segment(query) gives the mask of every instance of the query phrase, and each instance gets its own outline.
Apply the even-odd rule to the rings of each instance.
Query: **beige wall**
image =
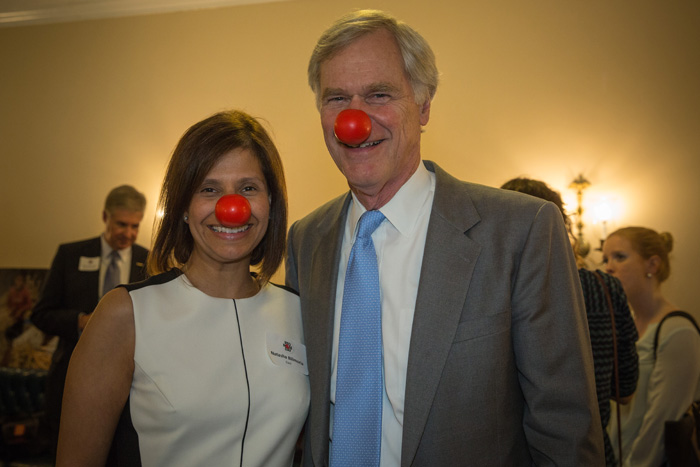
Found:
[[[665,289],[680,307],[695,310],[700,302],[698,219],[699,205],[700,91],[699,2],[603,1],[578,2],[505,0],[501,1],[460,0],[436,2],[405,0],[367,2],[298,0],[287,2],[148,16],[0,29],[0,267],[48,267],[58,244],[95,235],[101,231],[101,207],[108,188],[128,182],[145,191],[150,203],[139,241],[149,245],[157,194],[165,166],[176,141],[189,125],[223,108],[236,107],[266,119],[285,160],[292,221],[345,190],[345,184],[326,153],[313,100],[305,80],[306,61],[317,36],[335,17],[355,7],[383,8],[414,25],[433,45],[443,77],[423,140],[423,154],[461,178],[494,186],[520,174],[544,179],[570,197],[569,182],[581,171],[593,184],[586,192],[587,204],[608,196],[622,206],[613,226],[639,224],[674,233],[673,274]],[[587,219],[587,236],[599,237],[600,226]]]

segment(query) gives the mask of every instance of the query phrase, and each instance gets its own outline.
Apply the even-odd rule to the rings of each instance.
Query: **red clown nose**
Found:
[[[353,146],[359,145],[366,141],[371,132],[372,126],[369,116],[361,110],[355,109],[345,109],[338,114],[334,126],[335,136],[343,143]]]
[[[235,227],[245,225],[251,217],[251,207],[249,202],[244,196],[237,194],[229,194],[221,197],[216,204],[215,209],[215,213],[216,217],[223,226],[228,227]]]

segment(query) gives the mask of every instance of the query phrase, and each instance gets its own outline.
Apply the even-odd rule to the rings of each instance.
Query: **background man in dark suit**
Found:
[[[54,259],[39,300],[33,310],[31,320],[35,326],[47,334],[60,336],[49,371],[46,394],[46,413],[54,454],[57,441],[64,382],[70,358],[80,336],[100,298],[113,287],[121,283],[133,282],[145,279],[145,267],[148,250],[134,243],[144,214],[146,200],[144,195],[129,185],[122,185],[111,190],[106,199],[103,214],[105,230],[101,236],[87,240],[60,245]]]
[[[309,63],[309,82],[316,96],[325,142],[334,161],[347,180],[351,192],[329,202],[292,226],[288,236],[287,284],[300,293],[310,375],[311,403],[304,452],[304,466],[349,465],[380,466],[523,465],[604,466],[603,437],[597,406],[592,359],[583,300],[572,250],[558,209],[552,203],[519,194],[456,180],[434,163],[420,158],[421,128],[427,124],[438,79],[434,56],[427,42],[412,28],[379,11],[358,11],[342,18],[321,35]],[[341,361],[365,345],[361,338],[344,347],[346,269],[354,243],[356,226],[365,211],[379,211],[368,218],[383,219],[371,236],[378,265],[381,339],[380,360],[378,400],[380,452],[368,462],[356,459],[367,451],[370,443],[357,444],[354,428],[370,428],[365,420],[347,425],[352,436],[343,435],[346,424],[339,422],[339,394],[343,398],[367,379],[356,374],[341,380]],[[373,125],[368,139],[361,145],[343,144],[334,134],[335,117],[346,108],[367,112]],[[365,412],[368,405],[359,396],[355,411]]]

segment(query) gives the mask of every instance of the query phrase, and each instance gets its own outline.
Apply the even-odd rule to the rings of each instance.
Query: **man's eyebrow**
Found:
[[[378,83],[374,83],[370,85],[366,88],[365,94],[380,92],[394,92],[397,88],[393,84],[384,82],[380,82]]]

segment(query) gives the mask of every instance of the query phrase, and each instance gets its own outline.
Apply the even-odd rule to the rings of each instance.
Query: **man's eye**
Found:
[[[384,102],[388,101],[391,97],[389,94],[383,93],[375,93],[368,96],[367,100],[370,102],[376,103],[380,102]]]

